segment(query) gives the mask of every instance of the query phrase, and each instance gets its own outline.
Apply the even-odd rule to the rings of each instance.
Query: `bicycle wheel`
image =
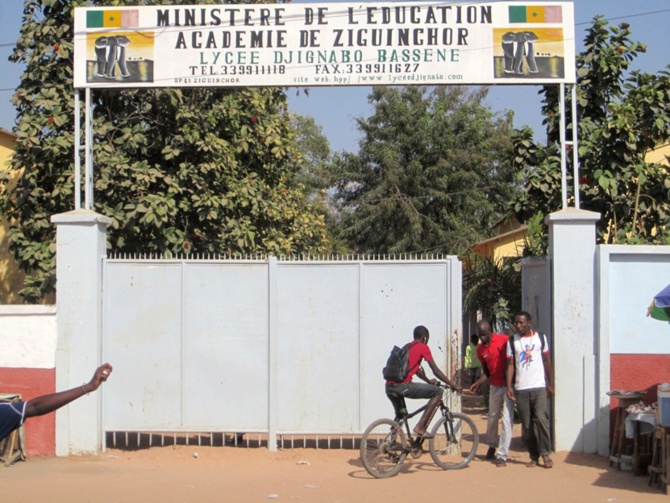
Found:
[[[479,441],[479,435],[476,426],[469,416],[458,413],[450,413],[451,420],[446,417],[441,418],[431,432],[433,436],[429,442],[430,453],[435,463],[443,469],[459,469],[467,466],[476,454]]]
[[[407,455],[405,448],[405,435],[400,424],[390,419],[379,419],[370,424],[362,435],[360,447],[360,455],[361,461],[367,472],[376,478],[385,478],[393,476],[399,472]]]

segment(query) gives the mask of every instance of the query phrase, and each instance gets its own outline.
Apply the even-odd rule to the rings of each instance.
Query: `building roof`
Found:
[[[1,127],[0,128],[0,134],[3,134],[12,137],[15,141],[17,138],[17,136],[13,133]]]

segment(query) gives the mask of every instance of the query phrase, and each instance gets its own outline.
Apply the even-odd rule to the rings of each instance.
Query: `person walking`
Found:
[[[528,312],[522,311],[515,316],[515,325],[517,332],[511,337],[507,347],[507,393],[510,400],[516,401],[519,416],[522,426],[522,436],[531,460],[525,465],[530,468],[538,466],[540,455],[545,468],[552,468],[551,449],[548,409],[548,400],[554,393],[553,371],[546,336],[535,331],[531,328],[532,318]]]
[[[490,324],[484,320],[477,323],[477,332],[480,343],[477,348],[477,357],[481,361],[483,373],[469,388],[470,392],[474,393],[488,381],[490,385],[486,435],[486,442],[489,447],[486,456],[486,460],[495,460],[494,464],[498,467],[505,467],[512,436],[513,426],[513,404],[507,395],[506,375],[507,363],[507,348],[509,337],[502,334],[493,334]],[[500,421],[502,422],[500,437],[498,434]]]

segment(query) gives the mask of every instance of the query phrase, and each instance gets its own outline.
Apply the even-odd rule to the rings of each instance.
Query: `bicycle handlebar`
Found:
[[[457,389],[450,386],[445,383],[441,382],[442,381],[437,381],[435,385],[443,389],[447,389],[458,392],[458,390]]]

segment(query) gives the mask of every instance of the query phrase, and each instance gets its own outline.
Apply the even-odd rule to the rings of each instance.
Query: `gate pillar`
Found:
[[[546,219],[549,229],[549,254],[551,259],[552,293],[552,327],[555,382],[554,419],[556,449],[577,452],[595,453],[597,440],[597,417],[598,400],[596,356],[597,352],[595,319],[596,299],[596,241],[595,224],[601,218],[599,213],[571,208],[550,214]]]
[[[52,216],[51,221],[57,227],[57,337],[56,360],[56,390],[63,390],[79,386],[90,380],[96,367],[101,364],[102,260],[106,255],[106,229],[113,221],[109,218],[84,208]],[[56,412],[56,456],[66,456],[72,454],[98,454],[103,446],[102,429],[101,392],[104,386],[98,391],[73,402]]]

